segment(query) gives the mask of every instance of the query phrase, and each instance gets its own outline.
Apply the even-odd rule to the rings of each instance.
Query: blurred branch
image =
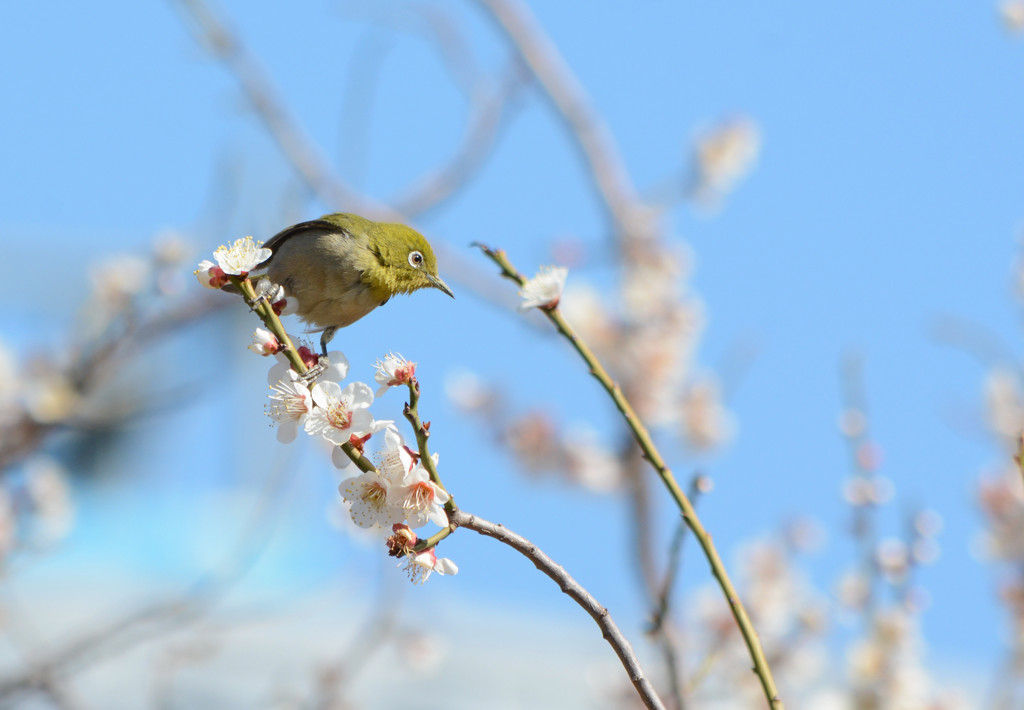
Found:
[[[617,236],[623,240],[650,236],[650,214],[644,210],[610,133],[600,115],[592,106],[585,91],[564,60],[555,45],[536,21],[525,4],[514,0],[478,0],[515,48],[544,89],[547,97],[563,119],[590,169],[590,174],[614,224]]]
[[[990,368],[1004,366],[1008,363],[1014,363],[1016,359],[1009,345],[994,332],[980,324],[969,320],[947,315],[939,318],[931,325],[930,332],[932,338],[938,342],[958,348],[976,358],[983,365]]]
[[[195,298],[146,320],[137,322],[134,317],[125,317],[126,325],[123,331],[109,338],[101,337],[72,351],[72,360],[62,374],[55,363],[44,363],[46,374],[66,377],[78,401],[85,401],[98,390],[108,377],[122,368],[130,355],[136,353],[142,346],[169,334],[175,330],[222,308],[227,305],[206,296]],[[22,407],[0,431],[0,473],[41,446],[45,438],[53,432],[97,424],[95,420],[86,420],[79,411],[70,411],[68,416],[50,420],[41,420]],[[138,414],[138,408],[129,412],[118,412],[113,416],[122,421],[130,414]]]
[[[500,79],[492,81],[479,69],[468,42],[456,23],[443,11],[433,6],[414,4],[408,9],[422,20],[429,45],[439,54],[442,63],[452,80],[466,96],[469,103],[469,116],[459,147],[447,162],[419,178],[401,195],[391,201],[397,212],[408,217],[417,216],[442,203],[466,184],[490,155],[508,106],[518,95],[522,86],[529,78],[519,58],[515,57]],[[369,122],[372,94],[379,68],[382,51],[371,52],[367,51],[356,52],[344,106],[357,108],[349,112],[363,129]],[[373,6],[374,19],[408,32],[408,22],[401,22],[392,12],[379,19],[379,8]],[[366,145],[365,131],[347,131],[350,141],[359,146]]]
[[[605,639],[614,649],[636,690],[647,708],[664,709],[625,636],[621,632],[606,609],[559,565],[528,540],[499,525],[460,511],[455,511],[450,517],[453,524],[495,539],[511,547],[530,559],[538,569],[558,584],[561,590],[576,602],[591,616],[601,629]]]
[[[681,518],[678,523],[670,545],[665,573],[648,631],[660,644],[671,691],[676,710],[683,710],[686,706],[686,692],[683,681],[682,657],[677,646],[673,628],[669,622],[671,596],[681,567],[683,546],[688,528],[685,520]],[[689,497],[696,506],[697,498],[703,489],[699,483],[702,477],[698,473],[691,480],[688,492]]]
[[[35,692],[49,692],[54,683],[81,667],[96,663],[105,657],[126,651],[151,638],[176,631],[201,618],[255,563],[273,533],[273,527],[269,522],[283,502],[282,489],[290,469],[281,464],[270,476],[249,519],[240,532],[237,541],[221,563],[198,579],[186,593],[177,598],[153,604],[117,619],[67,644],[44,659],[32,662],[26,670],[0,678],[0,706],[8,706]]]
[[[626,483],[631,515],[630,515],[632,546],[635,551],[634,560],[640,580],[644,587],[646,604],[653,603],[656,594],[659,576],[655,560],[656,549],[654,523],[656,519],[651,490],[641,449],[636,444],[631,432],[623,432],[624,443],[620,457],[624,460],[623,477]]]
[[[650,633],[655,634],[659,633],[661,628],[669,614],[671,596],[681,565],[683,545],[685,539],[687,528],[685,520],[680,519],[671,543],[668,556],[668,562],[664,579],[662,583],[656,608],[650,624]],[[705,477],[697,473],[691,480],[688,492],[689,499],[696,505],[699,495],[706,490]]]
[[[404,196],[400,196],[393,201],[400,213],[413,216],[421,214],[445,201],[472,179],[491,152],[508,105],[517,95],[523,84],[524,79],[520,65],[516,62],[507,71],[497,87],[489,90],[484,88],[478,89],[472,94],[469,124],[459,147],[448,163],[423,176]]]
[[[474,111],[460,148],[448,163],[425,177],[406,195],[398,198],[401,209],[377,201],[351,188],[332,172],[320,152],[306,136],[278,96],[265,72],[226,25],[220,22],[204,0],[171,0],[183,9],[190,20],[196,38],[237,80],[252,108],[307,187],[328,208],[356,212],[375,220],[408,223],[404,210],[417,215],[449,198],[471,178],[482,163],[485,151],[494,143],[507,104],[518,91],[522,78],[518,65],[508,73],[497,88],[487,92],[479,91],[473,100]],[[441,242],[435,242],[434,248],[440,260],[445,262],[448,277],[488,301],[495,300],[483,281],[460,253]]]
[[[310,189],[325,205],[340,207],[377,219],[398,219],[393,210],[351,189],[335,176],[322,158],[320,152],[300,129],[297,122],[277,95],[265,72],[232,31],[218,19],[204,0],[174,0],[192,21],[192,28],[198,41],[229,70],[238,82],[257,117],[262,120],[270,135]]]
[[[1024,433],[1018,436],[1018,442],[1017,451],[1013,458],[1018,471],[1021,475],[1023,481],[1024,479]]]
[[[319,669],[316,698],[312,705],[313,710],[339,710],[345,707],[343,695],[374,656],[384,649],[395,634],[400,607],[398,587],[387,583],[393,577],[382,575],[380,579],[381,589],[374,597],[374,613],[365,619],[363,626],[353,634],[350,646],[333,662]],[[391,564],[385,564],[386,572],[391,572]]]

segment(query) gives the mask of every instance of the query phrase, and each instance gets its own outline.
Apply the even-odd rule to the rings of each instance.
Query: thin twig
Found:
[[[628,641],[617,626],[606,608],[599,604],[597,600],[559,565],[528,540],[502,526],[458,510],[452,517],[453,524],[495,539],[513,548],[531,560],[538,569],[558,584],[560,589],[584,609],[600,627],[604,638],[611,645],[629,676],[631,681],[647,708],[664,709],[663,705],[652,687]]]
[[[1024,433],[1018,434],[1018,442],[1017,451],[1014,456],[1014,460],[1021,475],[1023,482],[1024,480]]]
[[[687,527],[685,520],[680,520],[670,546],[666,571],[659,594],[658,601],[650,626],[650,633],[654,634],[658,633],[670,610],[670,599],[681,564],[683,544]],[[702,489],[701,484],[704,477],[698,474],[692,478],[688,492],[688,497],[695,506]]]
[[[681,490],[671,470],[665,462],[646,428],[622,392],[584,341],[578,337],[562,316],[556,305],[540,309],[584,360],[592,376],[600,382],[622,415],[646,458],[654,469],[674,500],[685,521],[697,538],[726,600],[746,645],[769,706],[774,710],[781,710],[783,706],[757,633],[729,577],[709,534],[702,525],[689,498]],[[526,280],[511,264],[504,252],[477,244],[500,268],[503,276],[523,286]]]
[[[851,480],[858,480],[870,486],[878,486],[878,478],[872,462],[865,460],[865,456],[872,446],[863,377],[863,362],[857,354],[850,352],[842,360],[840,372],[843,402],[844,434],[850,458]],[[860,548],[861,560],[867,584],[864,612],[866,619],[872,619],[877,611],[878,586],[881,580],[881,571],[876,553],[878,544],[876,500],[874,495],[865,495],[863,500],[851,502],[852,522],[852,534]]]
[[[429,452],[428,441],[430,434],[429,430],[430,424],[421,421],[418,411],[418,406],[420,394],[419,382],[413,376],[407,384],[410,397],[404,408],[403,413],[413,428],[416,439],[421,464],[427,471],[432,481],[447,492]]]
[[[677,710],[682,710],[686,707],[685,690],[683,679],[682,658],[677,646],[670,621],[671,597],[681,566],[683,545],[688,528],[685,521],[680,519],[670,545],[666,570],[648,632],[659,640],[661,647],[673,700]],[[695,505],[702,490],[701,483],[704,477],[697,473],[691,480],[688,496]]]

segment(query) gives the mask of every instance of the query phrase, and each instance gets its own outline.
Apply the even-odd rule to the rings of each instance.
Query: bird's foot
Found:
[[[318,356],[316,363],[307,369],[306,373],[302,375],[302,378],[307,384],[312,383],[322,375],[326,371],[330,364],[327,356],[325,353]]]

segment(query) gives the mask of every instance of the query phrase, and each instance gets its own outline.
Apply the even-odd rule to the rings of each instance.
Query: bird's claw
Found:
[[[322,375],[330,365],[328,358],[326,354],[321,354],[318,358],[316,364],[308,368],[306,372],[301,377],[307,384],[312,383]]]

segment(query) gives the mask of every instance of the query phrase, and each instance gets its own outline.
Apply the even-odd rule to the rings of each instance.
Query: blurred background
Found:
[[[282,446],[264,413],[268,362],[245,349],[258,321],[235,296],[200,289],[191,271],[219,245],[338,210],[409,222],[429,236],[456,301],[433,291],[395,299],[334,338],[351,363],[350,380],[371,381],[374,361],[392,350],[415,362],[443,479],[463,510],[503,524],[536,542],[610,609],[670,707],[745,708],[764,704],[744,648],[705,561],[597,383],[539,313],[518,314],[516,290],[471,243],[501,248],[528,276],[547,263],[570,268],[563,310],[630,396],[702,517],[751,611],[789,708],[1008,708],[1024,706],[1024,486],[1012,459],[1024,421],[1020,357],[1024,3],[713,5],[661,2],[294,2],[285,9],[229,0],[161,3],[7,4],[0,12],[0,232],[6,307],[0,310],[0,552],[0,707],[314,708],[637,707],[628,678],[590,620],[524,558],[464,529],[438,546],[460,571],[413,587],[376,539],[351,525],[328,450],[306,437]],[[388,392],[372,406],[376,418],[401,420],[402,392]]]

